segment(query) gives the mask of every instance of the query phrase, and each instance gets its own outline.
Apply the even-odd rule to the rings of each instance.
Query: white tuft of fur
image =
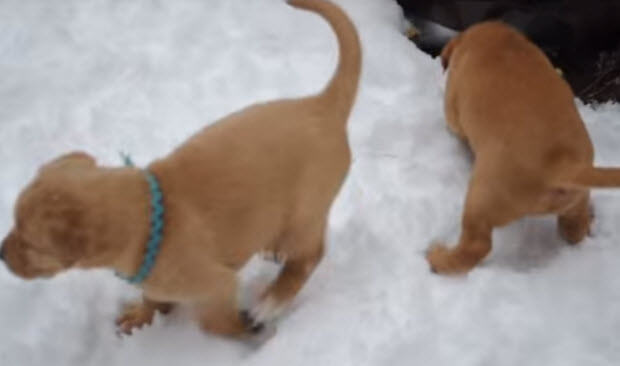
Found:
[[[287,258],[286,254],[279,252],[268,250],[263,250],[259,252],[259,254],[260,258],[266,261],[275,262],[273,263],[283,264],[286,262]]]
[[[264,324],[269,323],[281,316],[284,311],[288,306],[288,302],[282,302],[277,300],[272,296],[267,296],[262,300],[252,309],[250,314],[252,318],[256,324]]]

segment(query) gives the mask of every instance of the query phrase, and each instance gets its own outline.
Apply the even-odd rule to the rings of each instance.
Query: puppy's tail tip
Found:
[[[287,3],[294,7],[314,12],[322,16],[330,24],[338,39],[340,59],[335,73],[326,89],[322,92],[322,96],[326,99],[341,105],[341,108],[348,117],[356,96],[360,77],[362,53],[360,39],[357,31],[353,23],[346,13],[340,7],[328,0],[287,0]]]

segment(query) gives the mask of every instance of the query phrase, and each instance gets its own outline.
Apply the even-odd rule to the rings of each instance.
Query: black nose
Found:
[[[0,260],[4,260],[4,247],[3,247],[1,248],[0,249]]]

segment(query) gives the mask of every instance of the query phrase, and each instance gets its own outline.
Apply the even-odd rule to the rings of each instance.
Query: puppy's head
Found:
[[[450,62],[450,58],[451,58],[454,51],[460,42],[461,38],[461,35],[458,35],[454,37],[444,46],[440,55],[442,66],[445,71],[448,67]]]
[[[454,63],[454,59],[457,49],[463,49],[459,52],[466,52],[465,49],[487,47],[493,47],[498,44],[502,44],[506,42],[510,39],[516,37],[520,39],[526,39],[518,30],[507,24],[500,21],[485,21],[471,26],[451,39],[443,48],[440,56],[443,67],[445,71],[450,65]]]
[[[49,277],[65,269],[72,267],[84,254],[85,246],[90,239],[84,225],[86,210],[78,195],[71,190],[72,183],[84,169],[90,169],[96,165],[93,158],[83,153],[72,153],[61,157],[43,166],[34,181],[21,192],[15,207],[15,226],[3,241],[1,251],[2,257],[9,269],[17,275],[24,278]]]

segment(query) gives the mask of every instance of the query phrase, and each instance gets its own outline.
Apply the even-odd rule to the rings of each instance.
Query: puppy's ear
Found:
[[[63,217],[51,231],[51,239],[56,248],[58,258],[64,266],[68,267],[73,265],[79,260],[83,258],[86,253],[86,249],[89,244],[90,239],[87,232],[83,229],[80,216],[80,212],[68,210],[64,213],[65,217]]]
[[[455,48],[458,44],[460,41],[460,35],[456,35],[458,36],[453,37],[444,47],[442,50],[441,55],[440,54],[443,69],[445,70],[447,69],[449,65],[450,59]]]
[[[39,204],[43,206],[38,222],[39,227],[46,230],[42,235],[48,238],[51,246],[48,250],[56,255],[57,259],[67,268],[82,258],[86,253],[86,249],[92,240],[92,236],[86,224],[86,209],[77,198],[70,194],[59,191],[55,192],[51,191]]]
[[[96,166],[96,162],[94,158],[87,153],[83,152],[76,151],[76,152],[69,153],[61,156],[45,164],[40,170],[47,170],[51,168],[61,168],[65,167],[78,168],[87,168]]]

